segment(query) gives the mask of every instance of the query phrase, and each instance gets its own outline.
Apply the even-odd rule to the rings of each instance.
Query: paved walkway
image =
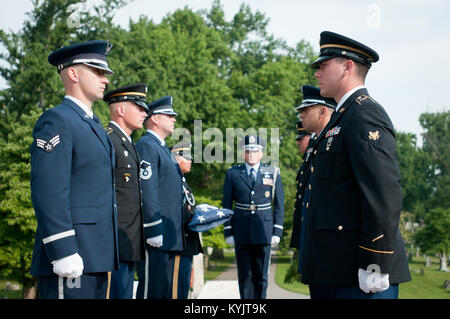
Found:
[[[237,268],[235,263],[232,263],[229,268],[214,280],[206,282],[197,299],[240,299],[237,277]],[[278,286],[275,281],[275,276],[277,264],[277,256],[273,253],[269,270],[269,277],[267,295],[267,299],[309,299],[309,295],[304,295],[286,290]]]

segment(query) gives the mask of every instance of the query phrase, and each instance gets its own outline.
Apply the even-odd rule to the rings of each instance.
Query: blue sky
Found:
[[[400,0],[396,1],[378,0],[343,0],[339,1],[327,0],[304,1],[292,0],[221,0],[227,19],[231,19],[242,3],[248,4],[254,11],[258,10],[270,19],[268,31],[276,37],[286,40],[289,45],[293,46],[302,39],[309,41],[318,52],[320,32],[326,30],[337,32],[360,41],[375,49],[380,54],[380,61],[373,65],[366,80],[366,86],[373,97],[382,104],[390,116],[397,130],[419,134],[423,132],[417,119],[422,112],[439,112],[450,109],[450,99],[444,94],[450,91],[450,1],[444,0]],[[167,14],[186,5],[195,11],[211,7],[212,0],[136,0],[119,10],[114,21],[126,28],[130,17],[136,19],[140,14],[148,16],[158,23]],[[25,13],[33,8],[30,0],[14,0],[5,3],[0,14],[0,28],[5,31],[18,31],[26,17]],[[88,3],[97,3],[101,0],[89,0]],[[0,78],[0,88],[5,85]]]

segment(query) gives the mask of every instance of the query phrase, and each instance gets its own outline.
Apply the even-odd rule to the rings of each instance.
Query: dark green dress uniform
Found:
[[[110,122],[105,129],[113,143],[116,157],[115,176],[116,193],[118,205],[118,217],[119,257],[120,261],[135,262],[145,258],[142,215],[141,194],[140,188],[139,173],[140,159],[133,144],[114,122]]]
[[[120,265],[119,270],[112,273],[110,296],[111,299],[131,299],[133,295],[133,291],[135,267],[137,261],[145,259],[145,245],[143,231],[142,204],[139,171],[140,173],[140,158],[130,137],[126,135],[117,123],[111,121],[105,129],[113,144],[115,152],[115,186],[118,210],[118,225],[119,255]],[[109,104],[124,101],[130,101],[147,111],[148,108],[145,102],[147,87],[145,83],[138,83],[121,87],[113,90],[105,94],[104,99]]]
[[[302,265],[301,261],[302,257],[304,240],[305,229],[306,209],[305,205],[308,200],[310,189],[306,187],[308,174],[306,174],[310,166],[311,153],[313,150],[313,146],[318,136],[314,133],[305,152],[302,164],[298,173],[296,181],[297,187],[296,200],[295,204],[293,230],[291,241],[291,246],[299,249],[299,260],[298,272],[302,273]],[[309,107],[318,105],[322,105],[335,110],[336,106],[335,100],[321,96],[319,88],[305,84],[302,88],[303,99],[302,104],[296,107],[297,111],[302,112]],[[297,139],[306,133],[301,122],[296,123],[300,134],[295,138]]]
[[[301,207],[303,192],[303,187],[305,183],[304,179],[306,175],[305,172],[306,172],[309,161],[310,152],[312,151],[312,144],[314,143],[316,135],[311,137],[305,152],[302,158],[302,162],[297,174],[296,179],[296,188],[297,188],[294,207],[293,222],[292,234],[291,236],[290,247],[300,249],[300,232],[302,220],[302,214]],[[297,122],[298,136],[297,134],[296,140],[306,135],[310,135],[312,134],[304,129],[301,122]]]
[[[403,242],[399,230],[399,221],[402,204],[402,193],[400,185],[400,172],[397,158],[393,125],[383,107],[372,99],[364,87],[353,92],[337,110],[315,143],[311,155],[311,166],[307,172],[308,186],[310,192],[307,207],[302,281],[310,285],[310,289],[326,285],[327,291],[334,290],[331,295],[321,294],[322,297],[337,298],[376,298],[385,292],[365,294],[358,288],[358,269],[367,269],[372,265],[377,265],[380,273],[389,274],[390,290],[400,283],[411,280]],[[369,62],[378,60],[378,55],[372,50],[351,39],[325,31],[321,36],[321,55],[313,66],[328,58],[342,56],[352,59],[353,55],[360,58],[360,63],[370,66]],[[355,287],[351,293],[348,287]]]
[[[187,299],[189,293],[192,271],[193,256],[203,252],[203,250],[200,239],[199,233],[189,229],[188,226],[193,217],[196,203],[194,194],[188,185],[184,173],[182,178],[183,188],[183,204],[182,204],[184,232],[186,245],[183,251],[175,257],[174,276],[174,282],[177,282],[171,287],[177,287],[177,291],[172,290],[172,295],[173,299]],[[192,160],[190,143],[180,143],[171,148],[171,153],[175,156],[180,156],[186,158],[188,161]]]

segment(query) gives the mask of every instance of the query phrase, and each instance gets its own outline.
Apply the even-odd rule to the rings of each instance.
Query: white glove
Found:
[[[384,274],[377,272],[373,272],[369,270],[365,270],[360,268],[358,272],[359,285],[360,289],[366,293],[373,292],[371,293],[381,292],[389,288],[390,285],[389,280],[389,274]]]
[[[235,246],[234,236],[228,236],[230,237],[226,237],[225,240],[228,245]]]
[[[83,261],[79,254],[77,253],[71,255],[57,260],[53,262],[53,269],[54,273],[58,275],[63,277],[74,278],[81,276],[84,268]]]
[[[275,235],[273,236],[272,236],[271,240],[271,244],[272,246],[276,246],[278,245],[280,241],[280,237]]]
[[[159,236],[152,237],[147,239],[147,244],[153,247],[159,248],[160,247],[163,245],[163,235],[157,235]]]

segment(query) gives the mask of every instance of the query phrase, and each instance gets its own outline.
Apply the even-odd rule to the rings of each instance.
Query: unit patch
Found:
[[[150,163],[143,160],[142,160],[140,164],[140,178],[143,180],[147,180],[151,177],[152,173],[151,165]]]

